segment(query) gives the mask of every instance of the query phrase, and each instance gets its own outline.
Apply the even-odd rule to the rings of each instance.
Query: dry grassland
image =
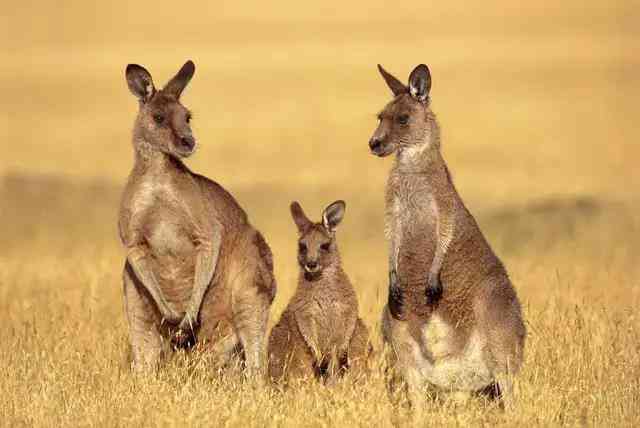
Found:
[[[537,425],[640,426],[640,186],[638,104],[640,97],[638,2],[539,2],[524,6],[494,1],[399,4],[368,2],[314,5],[290,1],[271,5],[175,4],[108,2],[27,3],[4,4],[0,27],[5,29],[0,65],[0,244],[0,426],[342,426]],[[146,65],[161,85],[188,57],[195,61],[198,70],[182,101],[195,112],[194,129],[201,148],[188,165],[222,183],[237,197],[274,250],[279,291],[271,313],[276,320],[296,286],[295,231],[287,204],[297,198],[316,218],[326,203],[342,197],[349,204],[339,238],[346,269],[357,289],[363,318],[375,330],[374,345],[380,350],[379,316],[386,297],[386,246],[383,235],[383,189],[390,161],[369,156],[367,144],[377,112],[390,97],[374,66],[379,62],[404,79],[418,62],[429,63],[433,76],[433,106],[442,124],[444,152],[460,192],[508,269],[522,299],[529,333],[524,367],[518,379],[519,398],[513,412],[506,413],[478,399],[460,406],[444,398],[417,415],[389,399],[380,367],[360,386],[347,381],[331,389],[310,383],[285,392],[240,382],[236,374],[220,374],[208,368],[206,356],[177,354],[156,377],[137,379],[129,372],[127,334],[122,307],[120,274],[124,256],[117,239],[116,216],[120,191],[132,162],[130,136],[136,105],[124,82],[124,67],[129,61]]]

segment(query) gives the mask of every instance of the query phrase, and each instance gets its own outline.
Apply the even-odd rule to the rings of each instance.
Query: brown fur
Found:
[[[296,292],[271,333],[268,346],[269,360],[269,376],[276,381],[293,378],[316,377],[331,380],[338,374],[350,367],[357,372],[363,368],[371,351],[368,330],[358,315],[358,303],[354,289],[342,267],[335,235],[335,228],[342,218],[345,203],[339,201],[326,208],[321,223],[313,223],[306,216],[297,202],[291,205],[292,215],[300,233],[298,259],[301,271]]]
[[[525,332],[519,301],[502,263],[493,252],[456,190],[440,150],[440,130],[435,116],[430,107],[429,93],[431,78],[427,67],[421,64],[411,74],[408,88],[380,67],[382,74],[394,94],[394,98],[379,115],[380,122],[370,142],[371,149],[378,157],[397,153],[388,181],[386,195],[386,216],[387,234],[390,241],[390,300],[383,313],[384,340],[392,347],[393,363],[407,383],[414,399],[420,399],[419,390],[425,382],[450,390],[480,390],[497,383],[506,397],[511,391],[511,376],[517,372],[522,362]]]
[[[140,106],[133,132],[135,162],[122,197],[119,219],[120,237],[127,251],[124,275],[125,308],[129,324],[134,368],[139,371],[155,367],[171,346],[187,346],[196,341],[221,353],[224,359],[240,346],[250,371],[258,371],[263,366],[265,334],[270,306],[276,291],[271,252],[263,237],[249,222],[246,214],[231,195],[218,184],[189,170],[181,160],[195,151],[195,140],[191,133],[188,110],[180,104],[179,96],[194,72],[193,63],[188,62],[163,90],[156,91],[149,73],[140,66],[127,66],[127,81],[132,92],[139,98]]]

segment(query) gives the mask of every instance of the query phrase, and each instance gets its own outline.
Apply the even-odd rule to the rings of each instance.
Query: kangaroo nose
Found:
[[[306,263],[306,267],[310,270],[315,270],[317,267],[318,266],[317,262],[313,261],[310,261]]]
[[[190,150],[191,150],[194,148],[195,144],[195,140],[193,137],[189,136],[184,136],[182,137],[181,138],[181,142],[184,147]]]
[[[379,149],[382,143],[382,139],[378,137],[374,137],[370,139],[369,144],[370,148],[375,151]]]

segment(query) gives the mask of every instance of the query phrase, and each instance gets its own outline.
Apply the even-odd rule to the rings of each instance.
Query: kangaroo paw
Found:
[[[427,282],[427,286],[425,291],[427,302],[429,305],[437,303],[441,299],[443,291],[442,284],[440,280],[440,273],[429,275]]]
[[[400,320],[404,319],[404,313],[403,309],[404,305],[404,299],[403,292],[400,286],[396,271],[392,269],[389,273],[389,284],[388,307],[391,314],[395,319]]]
[[[187,313],[182,320],[175,331],[172,333],[171,341],[174,347],[182,349],[187,349],[195,345],[196,341],[196,333],[197,323],[196,318]]]

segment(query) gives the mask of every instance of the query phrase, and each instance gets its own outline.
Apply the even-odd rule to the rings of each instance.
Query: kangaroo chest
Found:
[[[438,208],[431,189],[427,184],[412,177],[392,176],[389,181],[387,193],[386,222],[386,231],[390,246],[390,260],[400,276],[405,278],[405,282],[421,281],[426,278],[435,250],[437,239],[437,224]],[[407,278],[413,276],[417,278]]]
[[[188,268],[194,263],[193,256],[195,245],[194,239],[197,223],[191,213],[188,201],[175,186],[164,183],[157,183],[150,185],[143,182],[135,188],[130,198],[128,221],[129,233],[137,235],[148,247],[156,262],[159,276],[172,277]]]
[[[179,259],[188,257],[194,252],[194,246],[191,231],[188,225],[178,219],[167,218],[163,209],[155,212],[149,216],[149,222],[146,228],[145,236],[149,245],[156,257],[163,258],[174,258]]]
[[[339,302],[325,296],[315,296],[303,309],[306,313],[307,317],[312,321],[319,347],[323,353],[329,353],[348,341],[350,332],[355,324],[356,318],[356,314],[349,302]]]

